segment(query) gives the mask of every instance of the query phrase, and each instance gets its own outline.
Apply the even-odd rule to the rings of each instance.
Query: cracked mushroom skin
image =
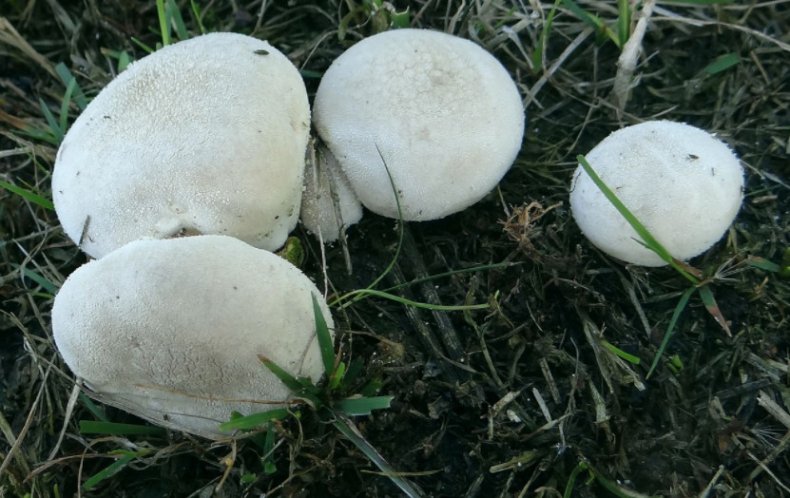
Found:
[[[687,124],[663,120],[645,122],[613,132],[586,155],[586,159],[605,183],[675,259],[687,260],[704,252],[721,238],[735,219],[742,202],[744,183],[743,170],[737,157],[725,143],[703,130]],[[667,265],[660,257],[637,241],[642,240],[579,165],[574,175],[571,186],[570,203],[573,216],[585,236],[602,251],[625,262],[654,267]]]
[[[228,420],[233,410],[246,415],[278,407],[290,397],[290,391],[257,358],[264,355],[295,376],[306,376],[317,382],[324,372],[316,335],[311,295],[316,295],[331,331],[334,322],[316,286],[298,269],[273,253],[253,247],[231,237],[210,235],[163,240],[134,241],[100,259],[85,264],[70,275],[55,298],[51,321],[56,345],[66,363],[96,398],[160,425],[214,439],[229,437],[217,429],[219,424]]]
[[[240,34],[213,33],[170,45],[132,64],[96,96],[67,132],[58,152],[52,178],[53,199],[58,217],[67,235],[92,257],[98,258],[130,241],[146,238],[166,238],[187,234],[220,234],[236,237],[254,246],[273,251],[282,245],[297,223],[310,122],[308,98],[299,72],[284,55],[266,42]]]
[[[323,76],[316,94],[313,112],[314,127],[337,159],[357,196],[365,207],[378,214],[393,218],[399,217],[393,186],[398,193],[403,219],[410,221],[422,221],[442,218],[474,204],[494,188],[511,166],[521,146],[525,119],[521,97],[507,70],[488,52],[473,42],[441,32],[416,29],[399,29],[378,34],[358,42],[336,59]]]

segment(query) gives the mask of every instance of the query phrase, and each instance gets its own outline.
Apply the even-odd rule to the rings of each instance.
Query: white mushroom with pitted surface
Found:
[[[744,176],[739,160],[726,144],[705,131],[690,125],[668,121],[649,121],[614,131],[586,155],[586,159],[604,182],[675,259],[686,260],[703,253],[722,237],[737,215],[743,198]],[[574,175],[571,186],[570,201],[573,216],[584,234],[597,248],[621,260],[645,266],[662,266],[666,264],[658,255],[644,246],[636,232],[599,189],[579,165]]]
[[[101,401],[123,409],[159,425],[215,439],[229,436],[217,428],[236,411],[246,415],[284,406],[292,394],[287,387],[259,361],[258,354],[267,357],[293,375],[318,381],[324,372],[316,334],[312,296],[316,296],[331,332],[333,320],[315,285],[300,270],[278,256],[229,237],[210,235],[163,240],[134,241],[98,260],[83,265],[68,277],[55,299],[52,315],[53,333],[58,350],[75,375],[83,379],[88,391]]]
[[[310,124],[308,97],[300,74],[290,61],[267,42],[234,33],[213,33],[168,46],[132,64],[97,95],[71,127],[58,152],[52,180],[53,199],[58,217],[67,235],[89,255],[98,258],[127,243],[142,238],[165,238],[186,234],[221,234],[236,237],[254,246],[270,250],[279,249],[297,222],[301,197],[305,153]]]
[[[353,190],[364,206],[380,215],[398,219],[396,192],[404,221],[420,221],[438,219],[464,209],[478,201],[494,188],[513,163],[522,143],[525,117],[520,94],[508,71],[487,51],[471,41],[440,32],[414,29],[399,29],[378,34],[356,43],[333,62],[321,80],[314,102],[313,119],[315,127],[339,163]]]

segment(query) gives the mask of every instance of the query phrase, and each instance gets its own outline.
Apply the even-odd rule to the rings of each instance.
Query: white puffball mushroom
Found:
[[[377,214],[398,219],[394,190],[385,168],[385,162],[399,196],[403,219],[413,221],[439,219],[472,205],[493,189],[511,166],[521,146],[525,117],[520,94],[508,72],[491,54],[471,41],[440,32],[415,29],[399,29],[378,34],[358,42],[334,61],[323,76],[316,94],[313,110],[314,126],[337,159],[362,204]]]
[[[184,234],[221,234],[233,236],[260,248],[274,250],[281,246],[297,222],[303,178],[304,158],[310,124],[308,97],[298,69],[281,53],[266,42],[248,36],[231,33],[214,33],[169,45],[132,64],[100,92],[73,124],[58,151],[52,179],[53,201],[66,234],[88,254],[97,258],[131,241],[146,238],[166,238]]]
[[[678,260],[687,260],[702,253],[720,239],[734,220],[742,202],[744,183],[743,171],[738,159],[726,144],[705,131],[690,125],[668,121],[649,121],[615,131],[584,156],[603,181],[664,247]],[[662,266],[667,264],[653,252],[639,243],[639,236],[579,165],[572,180],[570,202],[573,216],[584,234],[599,249],[623,261],[645,266]]]
[[[55,342],[66,363],[99,400],[163,426],[214,439],[228,437],[217,428],[236,411],[246,415],[279,407],[291,396],[290,390],[259,361],[258,355],[266,356],[293,375],[319,380],[324,370],[316,334],[311,295],[316,295],[329,328],[333,329],[333,320],[316,286],[297,268],[276,255],[230,237],[209,235],[163,240],[138,240],[80,267],[68,277],[55,299],[51,317]]]
[[[308,164],[305,172],[304,187],[300,217],[302,223],[306,229],[326,242],[335,242],[348,227],[359,222],[363,215],[362,207],[359,200],[354,193],[348,181],[330,151],[323,147],[319,147],[316,151],[314,164]]]

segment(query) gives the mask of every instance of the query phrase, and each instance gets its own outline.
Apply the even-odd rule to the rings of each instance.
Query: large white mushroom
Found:
[[[314,102],[313,119],[316,129],[337,159],[357,196],[366,207],[381,215],[398,218],[393,184],[397,190],[404,220],[416,221],[438,219],[468,207],[493,189],[512,164],[521,146],[525,117],[519,92],[506,69],[487,51],[470,41],[437,31],[402,29],[378,34],[355,44],[332,63],[321,80]],[[385,164],[392,176],[391,183]]]
[[[52,183],[54,205],[66,234],[91,256],[100,257],[130,241],[145,238],[164,238],[185,234],[227,234],[269,251],[281,246],[297,222],[310,118],[307,94],[299,72],[284,55],[264,41],[238,34],[214,33],[170,45],[130,65],[93,100],[69,130],[57,154]]]
[[[317,296],[329,328],[333,327],[332,317],[313,283],[296,267],[268,251],[257,249],[231,237],[211,235],[164,240],[134,241],[98,260],[85,264],[70,275],[55,298],[51,319],[56,346],[71,369],[101,401],[121,408],[163,426],[215,439],[227,436],[218,430],[218,424],[228,420],[233,410],[246,415],[280,406],[292,394],[257,358],[263,354],[295,376],[306,376],[318,381],[324,371],[317,341],[311,295]]]
[[[703,130],[686,124],[668,121],[649,121],[615,131],[584,156],[604,182],[664,247],[677,259],[686,260],[702,253],[722,237],[736,216],[742,202],[744,179],[739,160],[726,144]],[[623,261],[646,266],[662,266],[667,264],[653,252],[639,243],[639,236],[579,165],[572,180],[570,199],[573,216],[586,237],[601,250]]]

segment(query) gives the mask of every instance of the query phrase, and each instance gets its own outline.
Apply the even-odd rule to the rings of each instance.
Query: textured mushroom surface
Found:
[[[316,287],[300,270],[274,254],[226,236],[199,236],[165,240],[135,241],[101,259],[85,264],[70,275],[57,294],[51,316],[56,346],[70,368],[100,400],[147,419],[156,424],[210,438],[223,438],[217,424],[229,420],[232,411],[248,414],[281,406],[291,393],[258,359],[258,355],[265,355],[292,374],[319,380],[324,370],[315,333],[311,294],[317,296],[330,329],[333,320]]]
[[[333,62],[321,80],[314,103],[313,118],[316,129],[339,161],[357,196],[366,207],[379,214],[394,218],[399,217],[394,191],[399,193],[403,219],[416,221],[438,219],[468,207],[493,189],[512,164],[521,146],[525,117],[519,92],[507,71],[492,55],[473,42],[440,32],[425,30],[401,29],[381,33],[358,42]],[[390,182],[384,163],[393,177]]]
[[[285,56],[264,41],[238,34],[214,33],[170,45],[134,63],[104,88],[72,125],[58,152],[52,180],[53,198],[58,216],[68,236],[92,257],[100,257],[130,241],[145,238],[165,238],[183,234],[222,234],[234,236],[255,246],[271,250],[281,246],[297,222],[310,117],[307,95],[300,74]]]
[[[726,144],[705,131],[689,125],[670,121],[649,121],[615,131],[584,156],[604,182],[667,250],[677,259],[686,260],[702,253],[722,237],[734,219],[742,202],[744,181],[742,168],[738,159]],[[586,237],[601,250],[621,260],[646,266],[662,266],[666,264],[654,253],[640,244],[638,235],[579,166],[572,180],[570,199],[573,216]]]

